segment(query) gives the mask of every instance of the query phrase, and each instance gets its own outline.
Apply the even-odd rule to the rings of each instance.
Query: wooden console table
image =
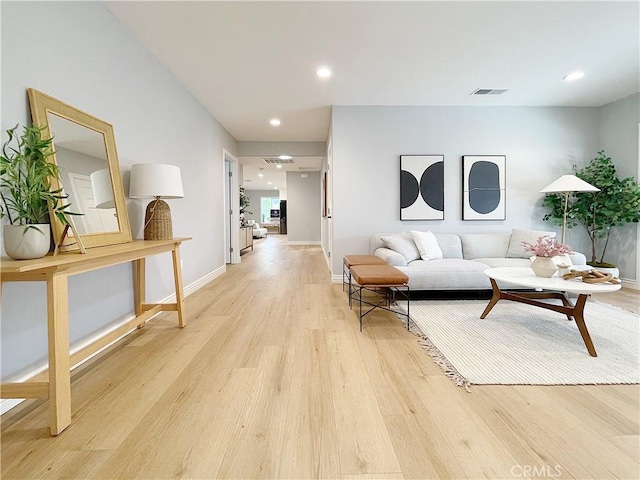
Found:
[[[250,247],[253,252],[253,226],[240,226],[239,248],[240,252]]]
[[[82,361],[135,327],[141,328],[147,320],[162,311],[177,311],[179,328],[186,326],[183,287],[179,249],[180,243],[191,238],[175,238],[170,240],[148,241],[141,240],[123,244],[89,249],[86,254],[66,253],[55,256],[50,255],[40,259],[16,261],[2,258],[0,283],[19,281],[45,281],[47,285],[48,351],[48,370],[26,382],[18,383],[4,383],[0,385],[0,398],[50,398],[50,433],[58,436],[71,422],[71,396],[70,367]],[[68,282],[69,276],[119,264],[133,261],[135,309],[135,317],[90,345],[71,355],[69,349]],[[163,304],[145,303],[145,258],[165,252],[172,252],[176,302]]]

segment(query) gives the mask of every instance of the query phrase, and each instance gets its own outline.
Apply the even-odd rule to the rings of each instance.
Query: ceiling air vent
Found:
[[[264,163],[269,164],[292,164],[294,163],[293,159],[281,159],[276,157],[274,158],[263,158]]]
[[[301,166],[300,167],[299,165],[298,170],[303,171],[315,171],[316,169],[315,167]]]
[[[472,92],[470,95],[500,95],[506,92],[509,89],[495,89],[479,88]]]

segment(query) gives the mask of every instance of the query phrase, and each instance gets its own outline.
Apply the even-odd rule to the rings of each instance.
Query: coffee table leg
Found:
[[[489,303],[480,317],[482,319],[484,319],[501,298],[501,293],[499,289],[495,280],[491,278],[490,281],[492,286],[493,294],[491,299]]]
[[[598,357],[594,347],[585,323],[583,313],[586,302],[588,295],[580,294],[574,308],[573,313],[574,318],[582,337],[586,347],[589,353],[592,357]]]
[[[564,306],[569,308],[573,308],[574,306],[567,297],[565,293],[562,293],[560,298]],[[573,320],[573,318],[570,314],[566,314],[567,318],[568,322],[569,321]]]

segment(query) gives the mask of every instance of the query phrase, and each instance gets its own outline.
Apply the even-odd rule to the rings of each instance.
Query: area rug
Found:
[[[584,318],[598,356],[590,357],[575,323],[562,314],[508,301],[500,301],[483,321],[479,318],[488,301],[414,301],[409,305],[413,331],[421,337],[422,344],[447,375],[463,387],[472,384],[529,385],[640,384],[640,340],[639,315],[590,299],[585,307]]]

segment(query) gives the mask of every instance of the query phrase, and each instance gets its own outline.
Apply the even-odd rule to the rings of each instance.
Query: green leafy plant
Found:
[[[0,188],[0,214],[2,218],[7,217],[11,225],[31,225],[48,223],[48,215],[51,211],[65,226],[70,223],[65,215],[79,215],[68,210],[70,205],[60,201],[67,198],[61,188],[52,190],[52,178],[58,178],[59,172],[57,165],[47,160],[54,152],[52,146],[52,138],[42,138],[43,128],[34,126],[30,127],[24,127],[22,135],[17,134],[17,125],[7,131],[8,139],[3,145],[0,157],[0,175],[1,179]]]
[[[252,212],[245,209],[250,205],[250,199],[245,193],[244,187],[240,187],[240,214],[249,213],[247,214],[252,214]]]
[[[613,267],[614,265],[603,262],[611,232],[614,227],[621,227],[628,223],[640,221],[640,187],[633,177],[619,179],[612,161],[603,151],[599,151],[597,156],[586,166],[580,169],[573,167],[575,175],[581,179],[600,189],[597,193],[574,193],[570,196],[567,213],[567,229],[581,224],[586,231],[591,243],[591,258],[590,265],[598,267]],[[561,193],[547,194],[542,204],[550,210],[542,219],[551,221],[557,225],[562,225],[563,219],[563,202]],[[598,239],[604,240],[600,256],[597,255]]]

